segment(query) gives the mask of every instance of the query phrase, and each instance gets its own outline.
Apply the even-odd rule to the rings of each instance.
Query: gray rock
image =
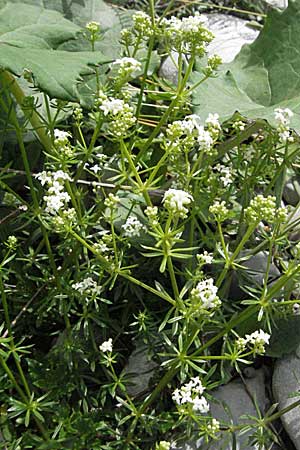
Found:
[[[266,3],[271,6],[278,9],[283,9],[287,8],[288,4],[288,0],[265,0]]]
[[[275,401],[279,403],[279,410],[287,407],[299,399],[299,397],[295,397],[295,393],[300,390],[300,345],[296,351],[296,352],[281,358],[276,362],[274,370],[272,383],[273,385],[273,392]],[[300,450],[300,405],[280,417],[286,431],[295,446],[297,450]]]
[[[139,341],[135,349],[129,357],[128,362],[124,369],[125,374],[130,377],[130,385],[129,383],[126,385],[129,395],[136,396],[146,390],[151,377],[153,376],[155,368],[159,365],[149,358],[147,351],[148,347],[143,343]]]
[[[159,70],[159,76],[167,80],[173,84],[176,85],[178,81],[178,71],[177,69],[178,53],[174,51],[172,53],[172,59],[170,56],[165,59],[161,65],[160,69]]]
[[[265,251],[261,251],[248,259],[240,263],[247,268],[247,276],[253,280],[258,286],[263,286],[265,275],[267,270],[269,254]],[[271,262],[269,270],[269,275],[268,280],[276,279],[279,275],[280,277],[280,272],[278,268]]]
[[[284,186],[283,193],[283,197],[286,203],[295,206],[299,203],[300,199],[300,177],[298,176],[299,177],[294,176],[287,181]]]
[[[298,206],[297,208],[293,208],[288,216],[286,226],[288,229],[289,234],[288,235],[289,240],[295,242],[300,241],[300,209]]]
[[[237,17],[217,13],[207,15],[208,21],[207,28],[214,33],[215,39],[208,45],[208,55],[217,54],[222,57],[223,62],[226,63],[232,61],[239,52],[241,48],[244,44],[250,44],[255,40],[259,33],[259,31],[249,27],[248,25],[249,21],[241,19]]]
[[[262,287],[264,283],[264,280],[268,264],[268,252],[262,251],[252,256],[248,259],[243,260],[247,255],[247,251],[243,251],[240,255],[241,260],[238,263],[246,269],[240,269],[236,272],[235,272],[232,280],[232,284],[230,288],[230,295],[234,300],[245,298],[246,294],[241,288],[240,286]],[[278,268],[271,262],[269,270],[268,283],[272,284],[272,280],[274,280],[280,276],[280,272]]]
[[[258,417],[254,402],[254,398],[262,414],[269,407],[269,401],[266,395],[264,379],[264,369],[255,370],[251,368],[250,378],[245,379],[246,385],[240,380],[235,380],[211,392],[212,395],[216,400],[215,404],[211,402],[211,415],[220,421],[226,423],[240,424],[249,422],[249,419],[243,419],[242,416],[247,415]],[[232,436],[225,433],[221,440],[214,442],[213,446],[207,447],[204,445],[201,439],[195,442],[191,441],[176,447],[176,450],[196,450],[198,449],[205,450],[209,448],[215,450],[232,450]],[[253,450],[253,446],[247,445],[247,441],[249,436],[249,431],[237,436],[237,450]]]

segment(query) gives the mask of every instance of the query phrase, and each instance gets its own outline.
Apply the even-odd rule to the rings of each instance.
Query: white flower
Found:
[[[193,409],[194,411],[198,411],[203,414],[208,412],[209,410],[209,405],[206,399],[203,397],[196,396],[193,400]]]
[[[213,139],[209,131],[205,130],[203,126],[199,126],[198,129],[198,141],[200,149],[209,150],[210,150],[213,144]]]
[[[35,175],[35,176],[40,182],[42,186],[46,184],[46,183],[50,183],[52,180],[51,175],[50,177],[49,172],[43,171]]]
[[[96,175],[97,174],[102,171],[102,169],[98,164],[94,164],[96,165],[90,167],[89,170],[93,171]]]
[[[126,221],[122,226],[122,228],[124,231],[124,235],[128,237],[140,236],[141,231],[145,230],[145,228],[143,224],[134,216],[129,216]]]
[[[200,303],[199,307],[202,309],[207,310],[219,307],[221,303],[220,299],[217,295],[218,289],[214,284],[214,280],[212,278],[208,278],[199,282],[196,287],[192,289],[191,294],[191,298],[193,302]]]
[[[220,179],[224,187],[226,187],[232,183],[233,181],[233,176],[235,175],[235,171],[230,167],[218,163],[215,167],[216,170],[221,173]]]
[[[192,195],[182,190],[173,189],[171,188],[166,191],[163,198],[162,202],[163,202],[165,207],[173,213],[177,215],[182,218],[185,218],[188,212],[188,210],[185,206],[190,204],[193,200]]]
[[[205,389],[199,377],[193,377],[187,384],[182,385],[180,389],[175,389],[172,395],[172,399],[179,405],[190,404],[194,411],[198,411],[201,413],[207,413],[209,410],[209,405],[206,400],[202,395]]]
[[[267,333],[260,329],[261,330],[257,330],[249,335],[246,335],[245,338],[238,338],[236,342],[237,347],[240,351],[244,351],[245,347],[248,345],[252,346],[253,348],[254,353],[259,354],[264,354],[265,352],[265,345],[268,345],[271,336]]]
[[[112,347],[112,338],[109,338],[108,340],[102,343],[99,347],[100,351],[104,352],[104,353],[108,352],[112,352],[113,348]]]
[[[54,181],[55,180],[63,180],[72,181],[70,177],[67,173],[62,170],[59,170],[55,172],[50,173]]]
[[[44,171],[36,175],[36,178],[40,181],[42,185],[48,184],[48,190],[46,194],[43,198],[46,203],[45,211],[50,214],[55,215],[57,214],[59,210],[66,206],[66,205],[71,199],[68,193],[64,191],[64,181],[71,181],[70,177],[65,171],[59,170],[55,172],[46,172]]]
[[[290,118],[294,115],[292,111],[288,108],[283,109],[281,108],[276,108],[274,111],[275,118],[278,122],[277,130],[280,141],[284,143],[289,142],[293,142],[294,140],[292,136],[291,135],[289,126],[290,122]]]
[[[80,293],[81,295],[86,294],[98,294],[102,291],[101,286],[98,285],[97,282],[90,277],[88,277],[83,280],[72,285],[72,288]]]
[[[141,69],[141,63],[134,58],[128,57],[124,57],[120,59],[116,59],[113,63],[115,65],[119,65],[120,67],[120,69],[124,69],[131,72],[137,71]]]
[[[214,128],[218,129],[222,128],[220,126],[219,119],[219,115],[216,113],[213,114],[211,113],[210,112],[206,120],[205,121],[206,124]]]
[[[269,344],[270,334],[267,333],[260,329],[259,331],[257,330],[250,335],[246,335],[246,337],[247,341],[253,344],[262,344],[260,343],[264,344],[262,345]]]
[[[56,129],[54,131],[55,140],[56,139],[60,141],[64,141],[65,142],[71,135],[70,133],[62,130]]]
[[[282,124],[285,125],[289,125],[290,121],[290,118],[294,115],[292,111],[288,108],[283,108],[285,109],[280,108],[276,108],[274,111],[275,119],[276,120]]]
[[[71,198],[67,192],[61,191],[50,192],[50,188],[49,190],[49,194],[43,197],[46,203],[46,206],[45,211],[50,214],[54,215],[58,213],[58,212],[61,208],[65,207],[65,204],[70,201]]]
[[[110,98],[112,99],[108,99],[104,100],[100,106],[100,108],[103,112],[106,117],[109,114],[115,115],[123,111],[124,107],[124,101],[120,99]]]
[[[175,389],[174,393],[173,391],[172,397],[173,401],[174,401],[178,404],[182,403],[181,402],[182,395],[181,394],[181,393],[179,389]]]

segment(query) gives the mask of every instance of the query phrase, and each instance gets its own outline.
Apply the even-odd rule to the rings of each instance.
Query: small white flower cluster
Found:
[[[198,139],[199,149],[202,150],[209,151],[212,147],[214,142],[212,137],[209,131],[204,129],[203,125],[198,128]]]
[[[180,218],[184,218],[187,216],[188,210],[185,205],[189,205],[193,200],[192,195],[182,190],[169,188],[165,193],[162,201],[166,209],[175,216],[179,216]]]
[[[209,212],[213,214],[219,222],[222,222],[228,218],[229,211],[224,200],[222,201],[216,200],[209,208]]]
[[[109,338],[108,340],[102,343],[99,347],[100,351],[104,352],[102,353],[112,352],[113,349],[112,344],[112,338]]]
[[[162,35],[168,42],[171,48],[173,48],[178,51],[182,51],[183,50],[188,53],[194,52],[199,56],[203,56],[205,53],[207,44],[213,40],[214,36],[204,25],[207,21],[206,17],[197,13],[193,16],[185,17],[181,19],[173,16],[169,19],[164,18],[161,22],[162,30]]]
[[[69,139],[71,137],[71,133],[62,130],[56,129],[54,131],[54,145],[57,150],[62,154],[68,157],[74,156],[73,155],[73,150],[70,144]]]
[[[209,410],[209,405],[204,396],[202,396],[205,389],[199,377],[193,377],[189,382],[185,384],[179,389],[177,389],[173,392],[172,397],[173,401],[179,405],[185,405],[183,404],[191,405],[193,410],[203,414],[207,413]]]
[[[183,148],[189,150],[190,150],[197,144],[199,150],[204,150],[208,155],[213,154],[212,150],[215,140],[218,138],[221,128],[218,118],[218,114],[209,114],[209,115],[205,122],[205,126],[201,125],[201,119],[198,115],[194,114],[184,118],[183,120],[174,122],[168,126],[166,132],[168,140],[166,143],[166,147],[172,146],[176,154],[177,152],[181,153]]]
[[[113,98],[109,98],[101,91],[97,102],[99,106],[99,109],[103,112],[104,116],[108,117],[109,122],[108,126],[108,130],[110,134],[117,138],[121,138],[121,137],[126,135],[129,129],[135,124],[136,120],[133,114],[133,108],[129,104],[124,102],[124,100],[120,99]]]
[[[48,189],[47,193],[43,198],[46,203],[45,211],[52,215],[56,215],[61,209],[66,207],[66,204],[70,201],[70,197],[68,193],[64,189],[64,181],[72,181],[69,175],[61,170],[59,170],[55,172],[48,172],[44,171],[36,175],[36,177],[41,183],[43,185],[48,184]]]
[[[156,227],[159,223],[158,216],[158,208],[157,206],[153,206],[153,207],[148,206],[145,210],[145,214],[148,218],[151,225],[152,226]]]
[[[106,117],[109,113],[110,114],[114,116],[122,112],[124,108],[124,101],[121,99],[111,98],[107,98],[102,101],[100,106],[99,107],[103,112],[103,113]]]
[[[245,209],[246,216],[250,222],[259,222],[260,220],[272,223],[276,221],[285,222],[287,218],[287,209],[284,207],[276,208],[276,197],[272,196],[263,197],[260,193],[255,198],[251,200],[249,207]]]
[[[222,182],[223,186],[224,187],[226,187],[233,183],[235,172],[231,166],[226,166],[222,164],[218,163],[214,168],[220,175],[219,180]]]
[[[91,34],[95,34],[99,33],[100,29],[100,23],[95,21],[91,21],[86,24],[86,28]]]
[[[106,206],[111,209],[115,209],[118,203],[120,202],[120,198],[116,195],[112,193],[109,193],[108,197],[106,198],[104,202],[105,206]]]
[[[67,231],[76,227],[77,219],[77,214],[75,209],[73,208],[69,208],[67,209],[61,210],[58,215],[53,216],[52,221],[53,226],[56,232],[61,233]]]
[[[222,304],[217,294],[218,288],[214,285],[214,281],[211,277],[203,280],[198,283],[196,287],[191,290],[190,297],[192,305],[197,305],[199,312],[203,312],[213,310],[217,308]]]
[[[166,132],[169,139],[174,140],[179,138],[183,136],[184,135],[188,135],[192,134],[195,129],[197,130],[198,126],[200,126],[200,118],[198,115],[194,114],[194,115],[187,116],[182,120],[178,120],[168,125]]]
[[[142,11],[139,11],[134,14],[132,18],[133,20],[133,27],[136,32],[143,38],[151,36],[154,32],[152,22],[150,16],[146,14],[146,13]]]
[[[250,335],[246,335],[245,338],[238,338],[236,342],[237,348],[241,351],[245,351],[243,350],[247,347],[245,346],[250,346],[253,350],[255,354],[257,354],[261,355],[265,353],[265,345],[268,345],[269,343],[270,338],[270,334],[267,333],[260,329],[261,330],[257,330]]]
[[[217,139],[221,130],[221,126],[219,120],[219,115],[216,113],[213,114],[211,113],[210,112],[206,120],[205,119],[205,123],[213,139]]]
[[[203,253],[199,254],[196,255],[197,260],[200,266],[201,265],[208,264],[212,264],[213,260],[213,255],[208,253],[206,250]]]
[[[292,118],[294,114],[293,113],[289,108],[276,108],[274,111],[275,119],[278,123],[277,130],[279,134],[279,137],[280,141],[284,143],[289,142],[293,142],[294,138],[291,136],[289,124],[290,124],[290,118]]]
[[[100,294],[102,290],[101,286],[98,285],[97,282],[90,277],[88,277],[77,283],[72,284],[72,288],[77,291],[82,295],[90,295],[92,296]]]
[[[206,425],[208,433],[211,435],[216,435],[220,430],[220,424],[218,420],[214,418],[212,418],[210,423]]]
[[[124,236],[129,237],[139,237],[142,231],[146,231],[146,227],[134,216],[129,216],[126,221],[122,226],[121,228],[122,228],[124,232]]]
[[[102,153],[97,153],[93,158],[95,162],[96,159],[96,164],[92,165],[90,164],[92,163],[85,163],[84,167],[85,169],[90,171],[97,175],[103,171],[103,169],[106,167],[108,156]]]
[[[142,67],[141,63],[134,58],[128,57],[123,57],[123,58],[115,60],[112,65],[116,65],[119,66],[118,70],[118,74],[121,79],[127,79],[132,76],[135,72],[137,72],[142,69],[140,68]]]
[[[222,65],[222,58],[218,55],[216,54],[209,57],[208,58],[206,67],[202,69],[203,74],[207,77],[211,76],[218,68],[221,63]]]
[[[104,231],[100,234],[102,234],[102,238],[97,242],[93,245],[94,249],[98,252],[108,261],[111,259],[113,251],[113,239],[112,234],[107,231]]]
[[[5,244],[9,249],[14,250],[17,248],[18,242],[17,238],[13,235],[9,235],[11,236],[8,236],[7,241],[6,240]]]
[[[240,120],[236,120],[232,123],[232,127],[236,132],[240,132],[245,130],[246,124],[245,122],[239,119]]]

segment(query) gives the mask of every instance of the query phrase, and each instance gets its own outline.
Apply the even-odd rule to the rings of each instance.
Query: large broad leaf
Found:
[[[131,26],[131,18],[134,11],[126,10],[111,6],[107,4],[102,0],[72,0],[72,1],[58,0],[0,0],[0,4],[13,4],[22,3],[41,7],[58,11],[67,19],[79,26],[84,27],[88,21],[95,21],[100,23],[102,35],[101,41],[96,43],[96,50],[99,50],[111,58],[118,58],[120,49],[120,32],[123,28]],[[74,51],[83,50],[90,50],[90,45],[85,39],[80,39],[75,42],[66,42],[63,47],[64,50]]]
[[[194,91],[193,100],[195,111],[205,119],[210,112],[217,112],[222,119],[228,119],[237,111],[248,118],[264,118],[274,125],[274,109],[279,106],[288,107],[294,111],[295,115],[292,120],[291,125],[300,133],[300,5],[300,0],[290,0],[288,8],[283,12],[275,10],[271,12],[262,31],[254,43],[250,45],[245,45],[232,63],[222,65],[217,78],[207,80]],[[195,83],[201,79],[203,75],[195,71],[192,78]]]
[[[78,100],[77,85],[83,75],[91,74],[95,70],[90,66],[108,61],[106,57],[100,51],[93,52],[89,51],[83,52],[76,51],[70,52],[59,49],[67,42],[74,41],[81,28],[66,19],[59,13],[55,11],[36,6],[20,4],[16,5],[9,2],[0,12],[0,67],[9,71],[18,76],[22,75],[25,69],[32,72],[35,86],[49,94],[49,96],[71,101]]]

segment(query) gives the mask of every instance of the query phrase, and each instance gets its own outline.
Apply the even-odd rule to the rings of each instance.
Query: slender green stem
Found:
[[[136,117],[137,121],[139,119],[141,110],[143,97],[145,89],[147,77],[148,72],[152,55],[154,46],[155,38],[154,36],[151,36],[149,40],[148,48],[145,65],[139,92],[139,95],[137,103],[136,112]]]
[[[235,250],[231,256],[227,262],[226,260],[225,266],[223,269],[216,282],[216,287],[220,287],[228,271],[232,266],[236,258],[253,232],[257,225],[256,223],[254,224],[250,224],[243,237],[237,246]]]
[[[192,71],[193,66],[194,64],[195,58],[193,55],[190,60],[189,64],[181,85],[177,93],[174,98],[171,102],[168,108],[162,116],[159,122],[150,135],[148,139],[143,147],[140,151],[136,159],[137,163],[143,155],[144,155],[151,145],[154,139],[158,136],[161,131],[162,126],[166,123],[171,113],[177,104],[181,97],[189,77]]]
[[[122,153],[124,154],[135,177],[138,185],[142,193],[147,204],[147,206],[152,206],[152,203],[150,197],[144,184],[138,172],[134,163],[131,155],[127,148],[126,143],[122,140],[121,139],[120,144]]]
[[[179,299],[179,291],[178,287],[174,270],[172,258],[169,255],[167,258],[167,264],[170,277],[173,290],[174,296],[176,300]]]
[[[154,288],[148,285],[133,277],[126,272],[121,269],[117,269],[112,267],[111,263],[106,260],[103,256],[99,254],[97,250],[94,249],[92,245],[87,242],[79,235],[73,230],[69,230],[69,233],[76,239],[85,247],[90,251],[100,260],[105,271],[112,275],[115,274],[122,277],[135,284],[150,292],[156,296],[165,300],[170,303],[174,306],[176,305],[176,301],[174,300],[166,294],[157,290]]]
[[[4,83],[13,95],[21,108],[25,116],[30,122],[34,130],[43,146],[47,152],[51,151],[52,145],[51,140],[46,131],[44,126],[41,121],[38,115],[35,111],[31,111],[28,115],[28,110],[23,106],[24,102],[26,96],[14,77],[10,72],[5,70],[1,72],[1,77]]]
[[[85,142],[85,141],[82,137],[86,153],[79,166],[76,174],[74,178],[74,182],[76,182],[81,176],[86,162],[87,162],[91,155],[93,151],[98,137],[103,123],[103,119],[102,118],[98,118],[91,140],[87,149]]]

